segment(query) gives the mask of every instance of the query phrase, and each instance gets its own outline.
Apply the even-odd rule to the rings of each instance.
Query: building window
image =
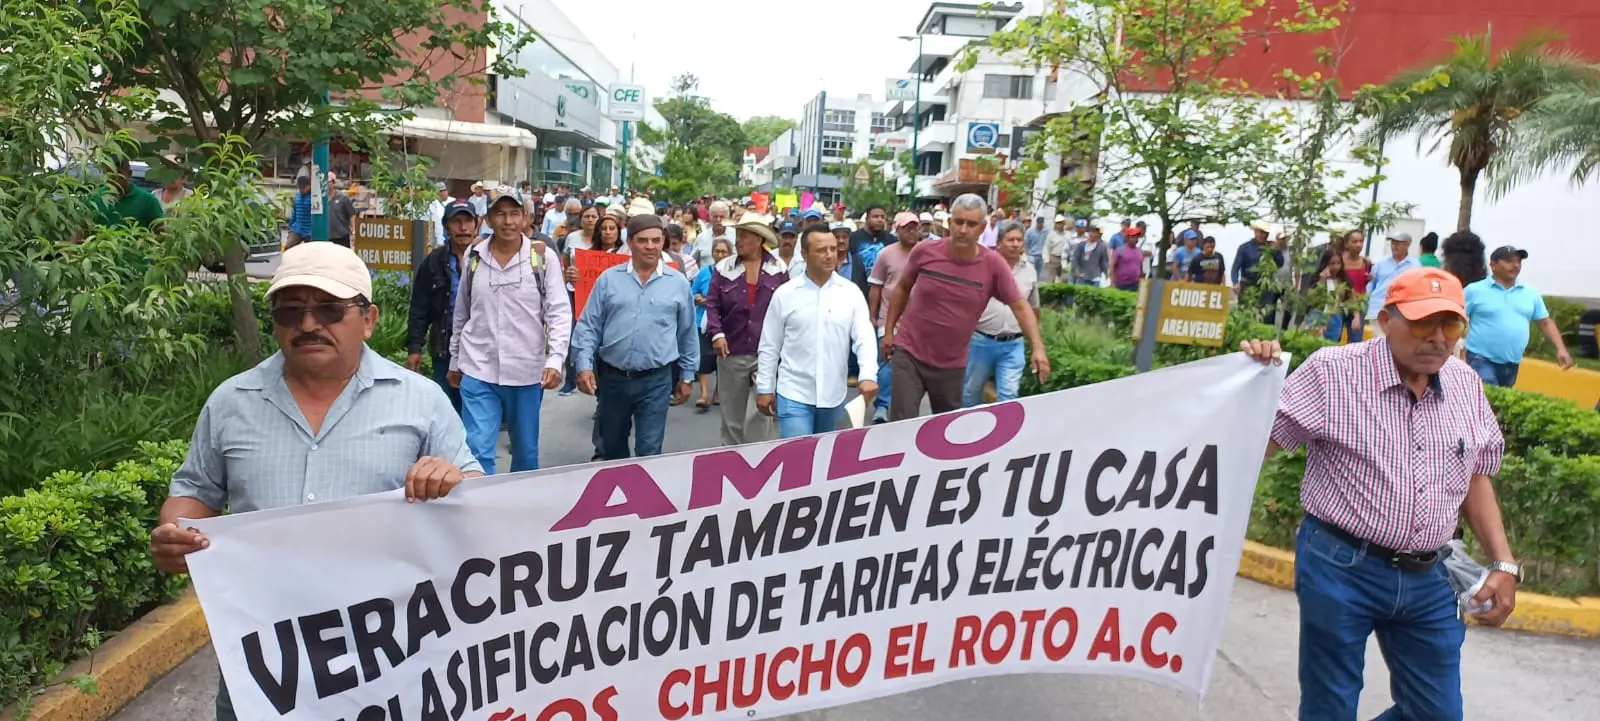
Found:
[[[825,110],[823,123],[825,131],[842,132],[851,133],[855,132],[855,112],[851,110],[830,110]]]
[[[986,74],[984,78],[983,97],[995,99],[1031,99],[1032,93],[1033,77],[1024,75],[1004,75]]]
[[[871,132],[875,134],[882,132],[887,132],[894,129],[894,119],[881,113],[873,113],[871,123]]]
[[[841,139],[824,137],[822,141],[822,156],[830,158],[846,158],[850,157],[852,153],[853,145],[850,141]]]

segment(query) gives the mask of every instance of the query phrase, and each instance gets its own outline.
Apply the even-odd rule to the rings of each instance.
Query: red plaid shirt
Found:
[[[1442,547],[1452,538],[1472,475],[1498,473],[1505,443],[1478,376],[1461,360],[1451,357],[1419,399],[1402,383],[1386,339],[1315,351],[1288,379],[1282,391],[1271,437],[1283,449],[1307,447],[1307,467],[1300,494],[1304,511],[1370,542],[1396,550],[1429,551]]]

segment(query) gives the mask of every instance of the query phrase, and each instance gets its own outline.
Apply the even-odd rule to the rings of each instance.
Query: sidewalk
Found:
[[[1200,704],[1166,687],[1128,680],[1081,676],[1014,676],[959,682],[861,704],[788,717],[788,721],[965,721],[974,717],[1015,721],[1199,721],[1277,720],[1295,718],[1297,700],[1296,665],[1297,611],[1293,594],[1240,579],[1236,582],[1227,628],[1207,698]],[[1519,721],[1578,721],[1600,717],[1600,643],[1473,628],[1469,630],[1463,653],[1463,684],[1468,719],[1515,719]],[[217,670],[214,654],[207,648],[174,671],[116,716],[113,721],[211,720]],[[1389,706],[1388,677],[1375,643],[1371,644],[1367,661],[1367,689],[1362,698],[1361,718],[1372,718]]]

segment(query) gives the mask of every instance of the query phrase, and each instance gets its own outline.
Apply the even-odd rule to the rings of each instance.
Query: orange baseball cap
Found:
[[[1409,320],[1419,320],[1438,313],[1449,312],[1466,318],[1463,286],[1455,275],[1440,269],[1425,267],[1404,272],[1390,282],[1385,303],[1395,306],[1402,316]]]

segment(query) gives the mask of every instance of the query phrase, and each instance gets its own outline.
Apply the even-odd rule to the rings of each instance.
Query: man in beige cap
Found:
[[[209,398],[199,415],[186,460],[174,476],[150,543],[155,564],[167,573],[186,573],[186,555],[209,545],[199,531],[179,527],[177,520],[313,503],[403,489],[407,501],[441,498],[464,479],[483,475],[467,446],[463,426],[444,392],[430,380],[385,359],[365,345],[378,319],[369,271],[352,249],[330,243],[303,243],[284,252],[269,290],[274,337],[280,350],[255,367],[225,381]],[[218,720],[235,718],[224,687],[218,692]]]

